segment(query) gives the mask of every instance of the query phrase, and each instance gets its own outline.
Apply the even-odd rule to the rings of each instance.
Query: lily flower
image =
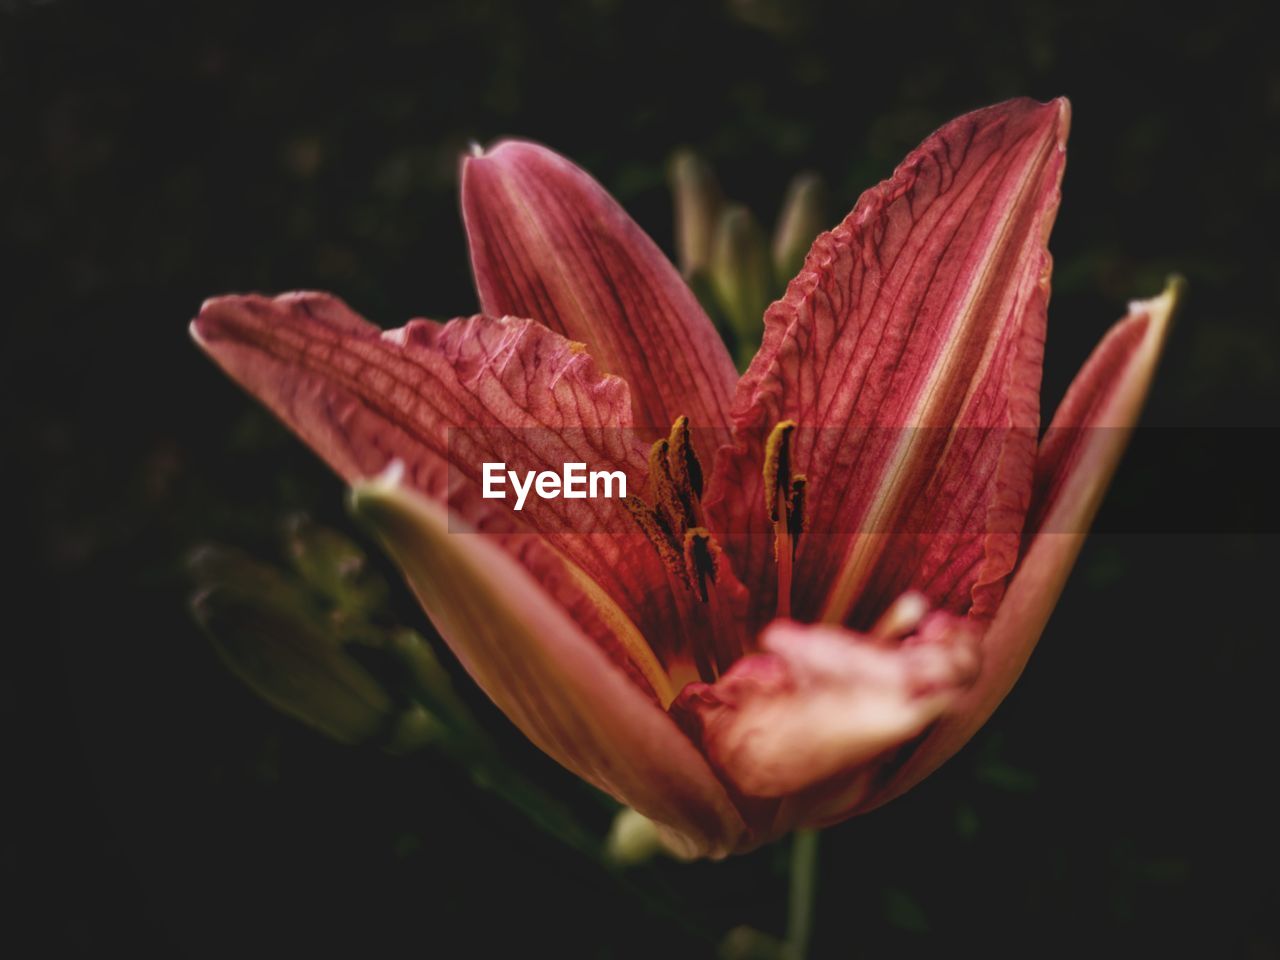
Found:
[[[482,314],[441,324],[421,319],[385,332],[324,292],[210,299],[191,326],[196,341],[351,484],[353,508],[376,532],[465,669],[532,741],[561,764],[657,823],[671,849],[691,858],[749,850],[799,827],[826,825],[877,807],[918,783],[974,735],[1015,682],[1051,613],[1144,401],[1177,297],[1177,286],[1132,306],[1085,363],[1042,437],[1038,406],[1051,262],[1046,243],[1060,198],[1070,106],[1019,99],[967,114],[941,127],[816,243],[782,298],[767,308],[763,344],[743,376],[677,270],[601,186],[569,161],[534,143],[507,141],[463,161],[462,205]],[[569,461],[626,473],[627,498],[572,500],[530,497],[522,512],[481,492],[482,463],[557,472]]]

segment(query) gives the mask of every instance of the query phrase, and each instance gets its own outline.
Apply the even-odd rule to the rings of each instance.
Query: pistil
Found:
[[[928,599],[919,591],[909,591],[899,596],[878,619],[870,631],[870,635],[878,639],[887,641],[900,639],[913,632],[929,610]]]

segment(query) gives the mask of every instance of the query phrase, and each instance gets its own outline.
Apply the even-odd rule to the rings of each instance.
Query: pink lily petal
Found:
[[[735,405],[736,444],[725,450],[707,500],[714,527],[744,535],[726,537],[726,548],[766,614],[773,608],[774,565],[761,481],[764,439],[777,423],[796,422],[791,467],[806,478],[805,533],[798,538],[791,609],[797,617],[866,626],[899,594],[913,587],[951,610],[989,613],[1014,562],[1031,489],[1038,416],[1038,393],[1050,260],[1045,244],[1058,202],[1069,113],[1065,100],[1042,105],[1023,98],[974,112],[947,124],[909,155],[890,179],[865,193],[841,226],[817,239],[801,273],[766,314],[765,342],[740,385]]]
[[[657,246],[593,178],[568,160],[543,147],[528,142],[508,141],[463,162],[462,203],[481,308],[488,314],[529,316],[570,338],[585,342],[602,370],[619,375],[630,385],[636,425],[664,431],[681,415],[687,415],[696,429],[724,437],[737,376],[732,360],[712,324],[679,274]],[[714,448],[700,451],[708,465]]]
[[[668,842],[683,856],[723,856],[732,851],[744,829],[743,821],[709,766],[666,713],[625,678],[517,562],[488,538],[452,531],[444,508],[400,486],[394,471],[352,489],[353,510],[373,527],[458,659],[491,699],[535,744],[574,773],[666,827]]]
[[[1037,464],[1035,502],[1028,528],[1032,536],[996,615],[984,637],[982,675],[951,712],[944,717],[893,779],[867,807],[879,805],[911,788],[961,748],[989,718],[1020,675],[1053,610],[1142,409],[1182,288],[1181,280],[1173,280],[1159,297],[1131,304],[1129,315],[1108,332],[1072,383],[1045,436]]]
[[[588,462],[595,469],[621,469],[638,490],[647,472],[645,453],[630,431],[630,404],[626,385],[617,378],[597,375],[590,357],[577,345],[531,321],[474,317],[441,324],[416,319],[402,329],[383,332],[328,294],[298,293],[271,299],[258,296],[221,297],[207,302],[191,328],[196,339],[221,367],[279,416],[348,482],[377,474],[394,458],[405,462],[411,487],[444,503],[475,528],[506,539],[512,552],[539,569],[580,623],[610,649],[627,651],[664,701],[674,695],[640,635],[678,619],[667,584],[667,574],[620,501],[614,499],[548,500],[531,497],[519,515],[506,500],[481,499],[479,476],[483,462],[504,462],[513,470],[559,469],[565,461]],[[540,533],[560,554],[552,560],[524,541]]]
[[[783,798],[851,770],[919,734],[953,702],[961,689],[977,674],[978,632],[963,619],[938,612],[924,621],[916,634],[901,642],[857,633],[838,627],[777,621],[762,634],[762,652],[741,660],[713,685],[689,684],[673,706],[673,711],[722,775],[746,796]]]

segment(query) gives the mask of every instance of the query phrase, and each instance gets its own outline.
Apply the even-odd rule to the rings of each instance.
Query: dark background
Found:
[[[833,184],[832,223],[926,133],[956,113],[1013,95],[1072,97],[1075,126],[1059,224],[1045,391],[1050,409],[1087,351],[1132,296],[1151,296],[1173,268],[1188,276],[1191,293],[1151,399],[1147,422],[1180,428],[1276,427],[1280,285],[1274,227],[1280,183],[1280,69],[1258,9],[1215,1],[1186,14],[1113,2],[1011,6],[730,2],[647,3],[468,0],[397,5],[87,2],[0,3],[0,230],[9,552],[3,680],[8,893],[4,931],[52,951],[203,956],[312,954],[482,956],[535,951],[566,957],[708,956],[731,925],[782,931],[785,846],[718,865],[657,864],[622,881],[538,832],[443,758],[338,746],[271,710],[227,673],[190,620],[182,556],[202,539],[264,549],[281,514],[301,508],[347,531],[340,485],[193,349],[185,328],[204,296],[238,290],[332,289],[383,325],[474,310],[454,175],[465,142],[518,133],[551,144],[595,173],[668,250],[672,224],[663,164],[673,147],[693,144],[713,160],[728,191],[771,220],[790,174],[814,167]],[[1251,956],[1278,955],[1274,763],[1276,538],[1242,520],[1226,531],[1192,520],[1256,479],[1227,452],[1206,465],[1213,483],[1183,488],[1179,472],[1121,469],[1113,503],[1166,498],[1168,529],[1093,538],[1023,681],[970,748],[905,799],[823,835],[815,952],[820,957],[1136,951]],[[463,686],[509,759],[603,832],[608,814]],[[422,625],[403,595],[395,597],[406,621]]]

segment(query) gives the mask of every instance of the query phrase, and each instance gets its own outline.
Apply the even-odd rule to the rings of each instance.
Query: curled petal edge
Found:
[[[727,433],[736,372],[728,351],[691,290],[658,247],[597,181],[571,161],[538,144],[508,139],[463,161],[462,205],[478,294],[484,311],[532,317],[569,338],[585,342],[602,369],[622,377],[630,384],[637,426],[664,429],[679,415],[688,415],[697,427],[720,439]],[[714,444],[699,453],[709,462]]]
[[[917,736],[952,704],[978,670],[978,631],[965,619],[938,612],[925,620],[915,634],[903,641],[857,633],[836,626],[775,622],[763,633],[762,652],[739,661],[713,685],[691,683],[672,706],[677,718],[703,748],[717,770],[743,794],[753,797],[786,797],[848,771]]]

